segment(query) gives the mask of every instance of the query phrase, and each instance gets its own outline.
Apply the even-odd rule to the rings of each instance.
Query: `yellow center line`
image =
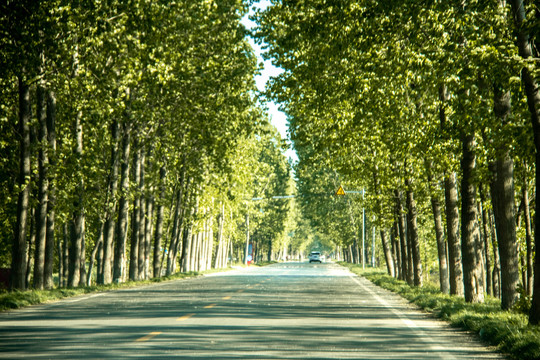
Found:
[[[227,300],[231,299],[231,296],[226,296],[221,299],[223,300]]]
[[[163,332],[151,332],[151,333],[147,335],[136,340],[134,341],[138,342],[142,342],[147,341],[158,335],[162,333]]]
[[[183,321],[188,319],[194,316],[195,314],[193,313],[189,313],[191,314],[187,314],[182,316],[177,319],[177,321]]]
[[[218,304],[211,304],[204,307],[206,309],[210,309],[216,306]]]

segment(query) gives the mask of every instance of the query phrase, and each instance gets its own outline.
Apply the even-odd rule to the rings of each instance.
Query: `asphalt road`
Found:
[[[373,285],[365,279],[357,277],[335,264],[282,263],[262,268],[255,267],[186,280],[181,280],[138,288],[85,296],[0,314],[0,358],[19,359],[152,359],[156,358],[199,359],[471,359],[503,359],[462,332],[430,318],[400,298]]]

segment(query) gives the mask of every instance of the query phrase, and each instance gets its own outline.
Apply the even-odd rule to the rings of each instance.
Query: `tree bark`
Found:
[[[402,276],[401,280],[405,280],[410,286],[413,282],[412,272],[410,271],[408,261],[408,257],[407,244],[405,232],[405,219],[404,217],[401,199],[401,195],[399,191],[395,189],[396,209],[396,215],[399,233],[401,253],[401,260],[402,268],[401,272]]]
[[[34,259],[31,255],[34,248],[36,234],[35,236],[35,208],[30,208],[30,223],[28,241],[28,246],[27,244],[28,252],[26,269],[25,282],[25,288],[29,288],[31,283],[33,264]],[[31,143],[35,142],[31,140]]]
[[[416,203],[414,199],[414,195],[411,186],[410,180],[407,177],[406,181],[407,191],[407,198],[406,202],[407,206],[407,234],[409,239],[410,249],[412,253],[413,267],[414,285],[421,287],[422,285],[422,269],[420,249],[420,245],[418,236]]]
[[[160,181],[159,185],[160,191],[160,196],[157,202],[157,209],[154,242],[153,272],[153,277],[155,278],[161,276],[161,244],[163,233],[163,229],[164,207],[163,203],[165,196],[165,186],[166,170],[163,165],[160,169]]]
[[[214,268],[219,269],[224,267],[223,260],[223,254],[226,250],[226,246],[223,235],[223,231],[225,211],[225,206],[222,202],[220,208],[220,213],[218,219],[218,235],[217,233],[218,240],[218,244],[215,261]]]
[[[146,235],[146,221],[147,211],[146,207],[147,203],[147,198],[145,182],[144,180],[146,152],[143,147],[140,151],[140,170],[138,182],[139,196],[139,212],[138,214],[139,230],[137,265],[137,278],[141,280],[145,279],[144,268],[145,261],[146,257],[145,251],[146,245],[145,241]]]
[[[395,277],[398,279],[403,279],[402,270],[401,255],[399,239],[399,235],[398,222],[395,220],[393,224],[391,233],[392,245],[393,252],[395,256],[394,255],[395,263]]]
[[[459,235],[459,220],[458,197],[455,172],[451,171],[445,175],[444,183],[445,189],[445,206],[448,259],[449,278],[450,294],[454,295],[463,296],[463,273]],[[440,127],[442,132],[446,131],[446,104],[450,98],[446,85],[442,84],[439,87],[439,98],[440,102],[439,113]]]
[[[383,248],[386,263],[387,267],[388,274],[393,277],[395,276],[393,257],[392,254],[391,249],[386,238],[386,234],[384,230],[381,229],[380,232],[381,240]]]
[[[507,150],[504,155],[500,155],[496,162],[496,168],[492,198],[495,220],[500,259],[501,273],[501,305],[502,309],[507,310],[511,308],[518,299],[517,287],[519,282],[519,262],[517,245],[514,202],[513,165],[513,161],[510,157]]]
[[[12,256],[10,282],[10,289],[24,290],[26,286],[27,256],[27,232],[28,212],[30,191],[29,184],[31,174],[30,151],[30,131],[29,124],[31,116],[30,95],[29,87],[21,76],[19,76],[19,112],[18,125],[19,147],[19,169],[18,182],[19,190],[17,206],[17,217],[12,250]]]
[[[540,189],[540,95],[538,91],[538,85],[533,75],[533,71],[526,66],[522,70],[522,79],[525,89],[529,111],[531,115],[531,120],[534,136],[534,140],[536,151],[536,172],[535,177],[536,189]],[[525,21],[525,8],[523,0],[511,0],[511,5],[517,30],[517,44],[520,56],[524,59],[529,59],[533,57],[532,47],[531,46],[527,27],[523,25]],[[529,323],[533,325],[540,324],[540,276],[535,276],[533,284],[533,295],[529,318]],[[540,201],[536,201],[534,240],[535,244],[540,244]],[[540,274],[540,256],[536,256],[534,266],[534,274]]]
[[[114,215],[116,208],[116,199],[118,187],[118,154],[119,130],[117,121],[113,120],[110,128],[111,134],[111,149],[110,166],[108,184],[108,192],[109,204],[107,204],[105,225],[103,243],[103,252],[102,277],[98,277],[98,283],[103,284],[110,284],[112,280],[113,245],[114,241],[114,232],[115,224]]]
[[[134,196],[133,205],[131,216],[131,234],[130,251],[129,274],[129,278],[131,281],[135,281],[139,279],[138,264],[139,242],[140,220],[140,213],[141,195],[139,193]],[[137,149],[134,153],[132,171],[133,181],[139,184],[140,179],[141,165],[140,160],[141,150]],[[137,140],[135,139],[135,143],[134,147],[136,147]]]
[[[465,301],[472,303],[479,303],[484,301],[484,295],[482,285],[480,269],[477,257],[478,229],[476,218],[477,213],[476,200],[476,188],[474,184],[474,176],[476,165],[476,158],[474,150],[475,146],[475,142],[473,133],[462,136],[463,156],[461,164],[463,173],[462,178],[461,194],[462,208],[462,225],[461,230],[462,246],[461,246],[463,262],[464,287]]]
[[[49,151],[49,163],[50,167],[48,173],[49,189],[47,211],[47,225],[45,251],[44,278],[44,288],[49,289],[54,287],[53,275],[55,236],[55,230],[56,188],[56,177],[55,175],[56,169],[56,98],[54,92],[49,90],[47,93],[47,132]]]
[[[153,224],[154,208],[155,198],[153,194],[153,187],[150,190],[150,195],[147,196],[146,207],[145,227],[144,248],[144,264],[143,269],[144,279],[150,279],[150,262],[151,246],[151,242],[153,230]]]
[[[510,156],[510,144],[502,144],[498,146],[493,193],[492,197],[495,219],[501,265],[501,305],[502,309],[507,310],[513,306],[518,298],[517,288],[519,281],[519,258],[517,244],[515,216],[515,212],[513,159]],[[509,91],[503,92],[497,85],[494,92],[494,112],[496,116],[504,126],[511,112],[511,97]]]
[[[184,272],[188,272],[192,271],[192,263],[191,254],[193,245],[193,241],[192,226],[191,219],[189,219],[190,222],[187,228],[187,233],[185,239],[186,239],[185,244],[183,248],[183,256],[182,269]]]
[[[82,225],[82,237],[81,246],[80,267],[80,273],[79,286],[84,286],[87,282],[86,260],[86,228],[85,230],[86,225],[86,221],[84,221]]]
[[[492,275],[493,287],[493,295],[498,298],[500,298],[500,263],[499,259],[500,259],[498,247],[497,235],[495,229],[493,218],[493,214],[491,212],[488,217],[489,219],[489,223],[492,242],[493,256],[494,262]]]
[[[463,285],[463,272],[461,250],[461,246],[458,234],[459,234],[459,223],[458,200],[458,195],[456,181],[456,174],[452,172],[445,177],[445,197],[446,209],[447,231],[448,249],[449,271],[450,294],[454,295],[463,296],[464,292]]]
[[[176,243],[178,240],[178,235],[179,231],[180,221],[182,203],[182,198],[183,184],[180,184],[179,188],[177,191],[176,201],[176,205],[174,213],[173,226],[170,236],[169,250],[168,250],[166,274],[168,276],[172,274],[174,270],[174,254],[176,247]]]
[[[64,250],[63,239],[65,238],[65,234],[62,235],[64,236],[57,237],[58,258],[58,287],[65,287],[64,266]]]
[[[79,173],[79,182],[76,188],[75,200],[73,204],[73,213],[71,223],[71,228],[69,260],[68,287],[76,287],[80,285],[81,277],[81,267],[83,246],[84,228],[85,217],[84,216],[84,182],[82,176],[82,172]],[[74,129],[75,147],[73,151],[74,157],[79,168],[80,163],[82,159],[83,149],[83,130],[81,120],[83,113],[79,111],[75,118]]]
[[[121,282],[124,274],[126,243],[128,216],[128,208],[129,206],[127,198],[129,187],[129,169],[130,147],[130,140],[131,130],[129,125],[126,121],[122,127],[123,129],[121,171],[120,180],[120,196],[118,204],[118,219],[116,224],[115,235],[116,240],[113,273],[113,281],[117,283]]]
[[[483,189],[480,184],[480,200],[481,198],[480,207],[482,223],[482,229],[484,244],[485,269],[486,281],[486,293],[489,295],[493,295],[493,274],[491,268],[491,260],[489,248],[489,241],[490,237],[489,224],[488,213],[484,205],[485,203],[485,197]]]
[[[66,287],[68,286],[69,262],[69,251],[70,231],[70,227],[67,221],[65,224],[64,222],[63,233],[63,286]]]
[[[522,189],[522,193],[524,208],[525,227],[526,233],[526,267],[527,271],[526,282],[527,293],[530,297],[533,292],[533,258],[532,235],[532,231],[531,222],[529,201],[528,188],[528,184],[525,179]]]
[[[433,184],[433,178],[431,170],[431,164],[427,161],[426,166],[431,196],[431,204],[434,220],[435,229],[439,263],[439,279],[441,292],[445,294],[449,293],[448,263],[447,260],[447,250],[442,222],[441,208],[439,198],[436,194],[436,190]]]
[[[96,257],[100,249],[103,245],[104,231],[105,224],[106,223],[102,222],[99,232],[98,239],[95,244],[93,250],[91,254],[90,259],[88,270],[88,275],[86,281],[86,286],[91,286],[92,274]]]
[[[189,180],[181,197],[180,201],[181,207],[178,222],[178,226],[177,231],[175,236],[174,247],[172,250],[172,273],[176,272],[176,267],[178,263],[178,253],[183,254],[183,235],[185,224],[186,210],[188,206],[188,202],[187,193],[189,189]]]
[[[46,92],[42,85],[43,84],[39,84],[36,93],[37,100],[38,136],[37,141],[39,150],[38,153],[38,202],[35,213],[36,232],[35,243],[34,268],[33,287],[41,291],[44,287],[45,250],[47,231],[47,216],[48,194],[49,187],[48,184],[48,152],[47,129],[46,100]]]

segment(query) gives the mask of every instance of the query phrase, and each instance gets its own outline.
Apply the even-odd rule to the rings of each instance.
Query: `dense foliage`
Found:
[[[369,255],[375,255],[386,264],[390,274],[418,286],[437,273],[441,291],[463,296],[467,302],[482,303],[486,292],[501,297],[503,309],[510,309],[518,302],[520,286],[527,297],[534,294],[530,320],[535,324],[540,321],[540,283],[533,285],[533,241],[535,221],[534,199],[536,159],[540,146],[540,128],[538,124],[537,65],[529,59],[535,56],[538,10],[530,1],[373,1],[293,0],[276,2],[254,15],[258,25],[256,37],[267,47],[266,57],[284,70],[268,87],[267,96],[281,103],[289,118],[291,137],[300,160],[296,168],[301,206],[308,220],[353,262],[367,263]],[[340,184],[346,190],[365,191],[365,198],[352,192],[344,196],[317,198],[314,194],[334,194]],[[367,240],[376,234],[380,245],[376,249]],[[367,209],[367,222],[361,209]]]
[[[246,238],[246,214],[255,212],[252,197],[294,193],[290,164],[284,156],[285,144],[269,121],[259,101],[254,79],[259,65],[246,39],[247,31],[240,21],[249,9],[243,0],[211,1],[77,1],[52,0],[48,1],[8,1],[0,5],[0,99],[0,225],[0,268],[10,268],[11,289],[73,287],[94,283],[105,284],[169,275],[180,270],[187,272],[228,266],[231,260],[242,261]],[[292,208],[287,201],[261,208],[251,229],[261,258],[284,256],[289,249],[291,225],[285,220]]]

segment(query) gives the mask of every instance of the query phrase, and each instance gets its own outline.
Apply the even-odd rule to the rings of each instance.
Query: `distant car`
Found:
[[[309,263],[316,262],[322,263],[321,256],[320,252],[312,251],[309,256]]]

